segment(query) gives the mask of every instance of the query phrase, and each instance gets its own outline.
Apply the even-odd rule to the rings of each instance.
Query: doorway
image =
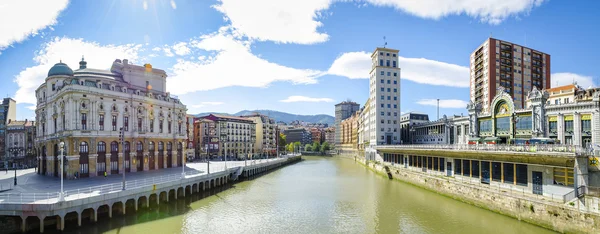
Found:
[[[532,171],[532,178],[533,190],[533,194],[543,195],[543,176],[542,172],[534,171]]]

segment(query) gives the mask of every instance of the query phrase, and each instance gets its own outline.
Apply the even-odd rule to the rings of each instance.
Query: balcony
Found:
[[[509,45],[501,45],[500,48],[502,51],[512,51],[512,47]]]

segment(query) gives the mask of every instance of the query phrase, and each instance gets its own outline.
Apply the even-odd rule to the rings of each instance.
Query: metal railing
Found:
[[[529,152],[533,153],[538,152],[550,152],[573,153],[587,153],[588,151],[584,148],[580,146],[572,145],[543,144],[528,145],[488,144],[414,144],[412,145],[394,145],[376,146],[376,149],[418,149],[441,150],[451,150],[474,151],[496,151],[519,152]]]
[[[581,197],[585,195],[586,193],[586,186],[581,186],[574,190],[568,193],[563,196],[563,201],[565,202],[573,200],[573,199]]]
[[[59,192],[48,192],[44,193],[4,193],[0,194],[0,204],[28,204],[32,203],[41,204],[50,204],[58,202]],[[86,198],[123,191],[123,184],[121,182],[107,184],[77,189],[67,190],[64,193],[64,199],[68,201]],[[212,174],[224,171],[228,169],[237,169],[237,167],[260,164],[273,164],[273,163],[286,160],[286,158],[277,158],[279,159],[261,160],[252,160],[247,162],[243,161],[229,161],[226,163],[211,163],[210,168],[211,174],[205,174],[205,172],[196,170],[185,172],[185,178],[190,178],[195,176],[208,177]],[[126,181],[126,189],[136,189],[158,185],[170,182],[182,180],[180,172],[168,175],[158,176],[142,179]]]

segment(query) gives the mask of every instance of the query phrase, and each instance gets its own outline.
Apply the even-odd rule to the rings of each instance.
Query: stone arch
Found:
[[[137,203],[136,199],[132,198],[129,199],[125,201],[126,212],[128,213],[132,211],[136,211],[138,207],[136,207],[136,201]]]
[[[89,222],[93,222],[94,220],[94,216],[95,212],[94,208],[89,207],[82,210],[81,213],[82,223],[85,220]]]
[[[176,194],[177,193],[175,189],[170,189],[168,192],[168,200],[171,201],[177,199]]]
[[[148,197],[144,196],[140,196],[139,198],[138,196],[137,202],[136,200],[138,206],[138,210],[140,208],[149,208],[147,207],[146,206],[148,202]]]
[[[109,211],[110,213],[111,211],[111,206],[108,204],[103,204],[97,208],[97,211],[98,217],[103,216],[110,217]]]
[[[159,201],[162,202],[164,201],[168,201],[168,192],[166,191],[161,191],[158,196]]]
[[[199,192],[198,188],[198,184],[194,183],[192,186],[192,193],[196,193]]]
[[[124,208],[125,204],[121,201],[116,201],[118,202],[115,202],[111,205],[113,214],[116,212],[122,214],[124,214],[125,210]]]
[[[183,187],[178,187],[177,190],[177,198],[185,196],[185,188]]]
[[[22,231],[25,232],[32,229],[31,227],[35,227],[39,225],[41,225],[40,218],[41,217],[33,216],[26,216],[21,218],[24,218],[24,222],[23,223],[25,227],[23,228],[22,226]]]
[[[187,195],[191,195],[192,193],[192,186],[188,185],[186,185],[185,188],[185,193],[186,197]]]
[[[147,208],[151,208],[153,205],[154,204],[158,205],[159,202],[160,204],[159,196],[157,195],[159,194],[153,193],[148,196],[149,207]]]

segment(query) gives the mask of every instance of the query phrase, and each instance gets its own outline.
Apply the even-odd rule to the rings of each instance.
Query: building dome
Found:
[[[56,64],[49,70],[48,75],[48,77],[52,76],[59,75],[73,76],[73,70],[66,65],[65,63],[60,62]]]

